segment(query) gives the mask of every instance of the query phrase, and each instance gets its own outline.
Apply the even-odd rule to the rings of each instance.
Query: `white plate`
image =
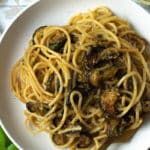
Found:
[[[27,47],[29,39],[30,39],[35,29],[40,26],[47,25],[58,25],[67,24],[69,18],[73,15],[80,12],[84,12],[97,6],[102,5],[108,6],[115,14],[126,20],[130,22],[135,29],[144,37],[150,42],[150,33],[149,29],[150,25],[150,15],[146,12],[140,7],[136,4],[128,0],[42,0],[42,1],[30,7],[25,11],[19,15],[17,19],[13,23],[7,30],[3,36],[0,46],[0,116],[3,128],[4,128],[8,135],[16,144],[20,149],[29,150],[51,150],[56,149],[50,141],[48,135],[44,133],[34,135],[27,131],[24,124],[24,120],[25,120],[23,111],[25,106],[13,96],[10,90],[9,79],[12,66],[24,53],[26,47]],[[150,137],[150,122],[146,121],[143,125],[136,133],[131,140],[124,144],[114,144],[108,147],[109,150],[135,150],[133,149],[142,150],[147,150],[150,145],[149,141]]]

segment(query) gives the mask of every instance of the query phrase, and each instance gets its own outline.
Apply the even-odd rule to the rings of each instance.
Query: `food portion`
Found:
[[[14,93],[26,106],[25,114],[26,116],[26,127],[34,133],[46,131],[54,143],[62,148],[66,147],[73,150],[80,149],[92,149],[99,150],[110,140],[125,134],[127,132],[139,128],[143,121],[144,114],[150,112],[150,72],[148,66],[149,61],[148,46],[147,42],[135,32],[127,22],[117,17],[107,7],[99,7],[93,10],[73,16],[68,24],[64,26],[44,26],[39,28],[35,31],[27,49],[24,55],[13,67],[11,75],[11,86]]]

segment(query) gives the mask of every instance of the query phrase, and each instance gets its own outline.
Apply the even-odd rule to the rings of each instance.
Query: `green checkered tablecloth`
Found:
[[[14,144],[12,144],[12,143],[9,139],[4,132],[0,126],[0,150],[18,150]]]

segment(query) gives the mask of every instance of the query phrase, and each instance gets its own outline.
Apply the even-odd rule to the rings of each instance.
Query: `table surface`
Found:
[[[15,15],[24,8],[32,2],[36,0],[0,0],[0,35],[4,30],[10,23]]]

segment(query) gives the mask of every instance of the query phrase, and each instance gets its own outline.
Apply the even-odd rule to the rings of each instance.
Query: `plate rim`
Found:
[[[35,0],[32,2],[24,8],[18,13],[14,17],[10,23],[5,29],[2,34],[0,38],[0,47],[2,45],[3,39],[4,39],[6,34],[7,34],[8,31],[18,18],[22,15],[29,9],[30,9],[41,1],[42,0]],[[23,148],[21,148],[19,144],[18,144],[16,140],[14,140],[14,139],[9,133],[4,124],[2,119],[0,117],[0,126],[3,130],[7,136],[12,142],[19,150],[23,150]]]

